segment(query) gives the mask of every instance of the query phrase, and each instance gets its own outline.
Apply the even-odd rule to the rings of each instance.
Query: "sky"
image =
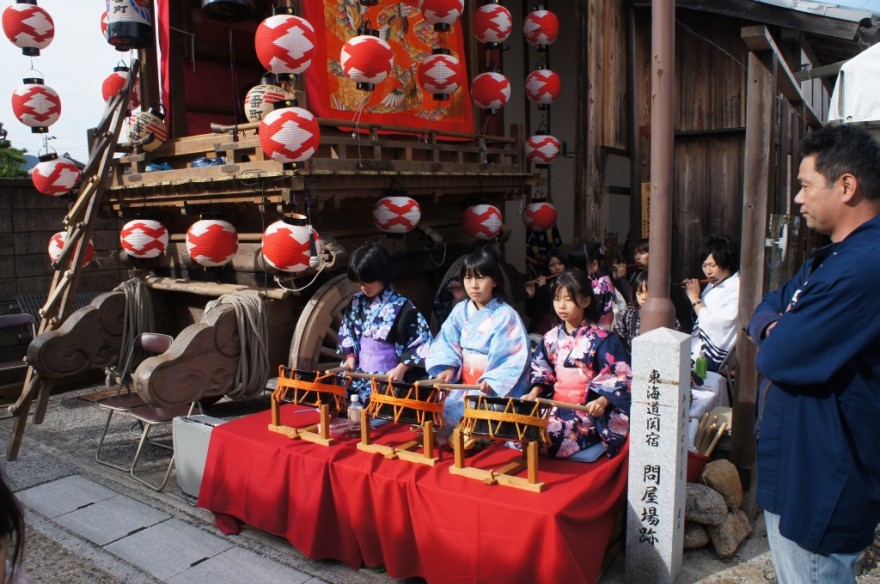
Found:
[[[0,119],[13,146],[34,155],[44,153],[43,136],[48,136],[48,152],[55,151],[59,156],[67,153],[84,163],[88,158],[86,131],[100,123],[104,108],[101,92],[101,84],[121,59],[129,65],[131,54],[117,51],[106,42],[100,31],[100,19],[105,3],[100,0],[39,0],[38,4],[52,16],[55,26],[55,39],[37,58],[26,57],[3,35],[0,39],[0,62],[4,71],[0,78]],[[11,105],[11,97],[24,78],[32,76],[42,76],[46,84],[60,95],[62,109],[60,119],[49,128],[48,135],[35,134],[15,118]],[[837,0],[838,5],[869,10],[880,14],[880,0]],[[15,1],[5,0],[0,6],[4,9]],[[31,68],[36,69],[40,74],[35,75]]]

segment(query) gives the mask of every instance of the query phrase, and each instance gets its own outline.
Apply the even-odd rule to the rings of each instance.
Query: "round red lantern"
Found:
[[[102,82],[102,97],[106,103],[121,92],[128,79],[129,69],[127,66],[117,66],[109,76]],[[134,110],[140,106],[139,85],[136,80],[132,86],[128,110]]]
[[[536,47],[540,51],[544,51],[557,40],[559,32],[559,22],[555,13],[542,9],[538,9],[528,14],[524,20],[523,29],[524,36],[529,44]]]
[[[388,233],[406,233],[414,229],[419,223],[421,216],[421,210],[417,201],[407,196],[387,196],[380,199],[373,205],[372,215],[374,224],[382,231]]]
[[[279,220],[267,227],[262,238],[262,254],[267,263],[275,269],[287,272],[300,272],[310,267],[316,257],[312,253],[317,253],[319,242],[319,234],[308,224],[304,225],[283,220]]]
[[[434,30],[440,32],[446,32],[460,18],[464,8],[464,0],[419,0],[419,6],[425,20],[434,26]]]
[[[385,80],[393,67],[393,52],[391,46],[384,40],[370,34],[362,34],[346,41],[341,50],[340,61],[344,75],[356,82],[357,89],[371,91],[375,85]]]
[[[547,109],[549,105],[558,99],[561,89],[561,83],[560,76],[553,71],[546,69],[539,69],[530,73],[526,79],[525,86],[528,99],[533,102],[538,104],[539,109]]]
[[[204,219],[196,222],[188,229],[186,236],[186,245],[187,251],[194,262],[205,267],[215,267],[222,266],[231,261],[238,248],[238,234],[233,225],[226,221],[214,219]]]
[[[34,168],[32,174],[32,180],[35,187],[40,193],[50,196],[60,196],[68,193],[75,187],[81,176],[80,170],[74,162],[67,158],[59,158],[54,152],[39,157],[39,162]]]
[[[164,113],[154,108],[147,111],[142,111],[136,114],[131,121],[128,136],[130,142],[141,142],[141,146],[144,151],[150,152],[159,148],[167,139],[167,129],[164,122]],[[152,135],[152,139],[147,139]]]
[[[505,76],[496,72],[486,72],[476,76],[472,81],[471,88],[471,95],[478,108],[492,111],[496,110],[504,106],[508,102],[511,91],[511,85],[509,79]]]
[[[555,224],[557,217],[557,211],[554,205],[546,202],[534,202],[526,205],[521,216],[527,229],[535,231],[541,231],[549,229]]]
[[[60,259],[63,249],[67,242],[68,236],[66,232],[58,232],[50,238],[48,246],[48,254],[53,265]],[[92,239],[88,243],[83,259],[81,261],[81,266],[85,266],[92,260],[94,253],[94,245]]]
[[[247,93],[244,102],[244,110],[246,118],[253,123],[259,122],[274,109],[274,103],[283,100],[293,100],[296,96],[291,92],[286,90],[281,87],[271,83],[265,83],[252,87]]]
[[[60,116],[61,110],[60,98],[54,90],[43,84],[43,78],[28,78],[23,80],[24,85],[15,90],[12,97],[12,106],[15,116],[24,124],[32,128],[32,133],[48,133],[48,127],[55,123]]]
[[[293,163],[306,161],[313,156],[320,143],[320,131],[317,120],[312,113],[305,109],[293,106],[277,108],[264,117],[260,125],[259,134],[261,145],[266,155],[275,160],[284,163]],[[292,103],[289,99],[276,102],[275,106]]]
[[[289,14],[276,14],[262,21],[255,34],[255,47],[258,59],[265,68],[273,73],[291,75],[302,73],[311,65],[316,45],[316,37],[314,29],[310,23],[303,18]]]
[[[540,166],[547,166],[559,156],[561,148],[560,141],[552,135],[542,134],[538,134],[528,138],[525,147],[525,152],[528,159]]]
[[[512,30],[512,16],[508,9],[499,4],[490,3],[482,6],[475,10],[473,17],[473,26],[474,33],[478,41],[493,47],[507,40]]]
[[[17,47],[21,48],[24,55],[29,56],[40,56],[40,50],[47,47],[53,40],[55,31],[53,19],[45,10],[36,5],[35,1],[28,2],[20,0],[15,4],[8,7],[3,11],[2,22],[3,30],[9,40]]]
[[[157,257],[165,253],[169,240],[169,234],[167,228],[158,221],[147,219],[136,219],[126,223],[120,232],[120,245],[131,257],[146,259]]]
[[[464,68],[458,59],[447,53],[445,49],[435,49],[435,53],[425,58],[418,68],[417,77],[420,84],[425,91],[432,94],[435,100],[445,100],[461,86],[464,79]]]
[[[485,204],[478,204],[467,208],[464,212],[463,219],[463,230],[470,237],[477,239],[486,240],[495,238],[500,232],[503,224],[502,216],[500,211],[496,206]]]

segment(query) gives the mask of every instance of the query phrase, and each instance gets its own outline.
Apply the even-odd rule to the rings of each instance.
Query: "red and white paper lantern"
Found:
[[[310,111],[298,107],[282,107],[272,111],[264,117],[260,125],[259,134],[261,144],[265,154],[274,160],[284,163],[293,163],[306,161],[313,156],[320,143],[320,131],[317,120]],[[282,101],[275,104],[287,103]]]
[[[24,85],[15,90],[12,97],[12,108],[15,115],[23,124],[32,128],[32,133],[47,133],[49,127],[57,121],[61,113],[61,103],[60,98],[54,90],[43,84],[43,79],[37,78],[29,78],[23,80]]]
[[[124,66],[117,66],[109,76],[103,81],[101,90],[103,100],[107,103],[120,93],[128,79],[129,72],[129,68]],[[131,89],[130,98],[128,109],[133,110],[140,106],[139,85],[135,79]]]
[[[527,229],[535,231],[541,231],[549,229],[555,224],[557,217],[557,211],[554,205],[547,202],[534,202],[525,206],[522,215],[523,221]]]
[[[289,14],[277,14],[262,21],[255,34],[255,47],[258,59],[265,68],[275,74],[298,74],[303,72],[311,65],[316,46],[316,37],[314,29],[310,23],[303,18]]]
[[[48,196],[59,196],[69,193],[76,185],[80,179],[81,173],[77,165],[71,160],[67,158],[59,158],[54,152],[40,157],[40,161],[34,168],[32,174],[32,181],[37,191]]]
[[[393,51],[390,45],[383,39],[370,35],[360,35],[348,40],[341,49],[340,62],[344,75],[357,83],[358,89],[372,90],[373,86],[385,80],[393,67]]]
[[[419,6],[425,21],[433,25],[436,31],[444,32],[449,30],[451,26],[459,20],[464,10],[464,0],[419,0]]]
[[[142,146],[143,150],[149,152],[156,150],[167,140],[168,133],[167,128],[164,122],[164,114],[157,110],[152,108],[147,111],[142,111],[136,114],[131,121],[128,136],[130,142],[139,142],[148,138],[152,134],[152,139],[143,143]]]
[[[310,237],[314,243],[314,249],[318,254],[319,234],[309,225],[296,225],[280,220],[267,227],[262,238],[262,254],[266,262],[275,269],[287,272],[300,272],[310,267],[312,259]]]
[[[382,231],[386,233],[406,233],[414,229],[419,223],[421,216],[421,210],[417,201],[407,196],[387,196],[380,199],[373,205],[372,215],[374,224]]]
[[[120,232],[120,245],[127,252],[129,256],[141,259],[147,259],[157,257],[164,254],[169,241],[169,234],[165,225],[158,221],[149,219],[136,219],[126,223]]]
[[[448,54],[439,53],[428,56],[418,67],[417,78],[424,91],[432,94],[436,100],[445,100],[461,86],[464,80],[465,71],[460,61],[455,57]]]
[[[188,229],[186,236],[186,245],[187,251],[194,262],[205,267],[215,267],[222,266],[231,261],[238,248],[238,234],[233,225],[226,221],[214,219],[204,219],[196,222]]]
[[[492,45],[503,43],[510,36],[512,29],[512,16],[508,9],[499,4],[485,4],[475,10],[473,17],[473,22],[472,26],[475,36],[479,42]]]
[[[527,76],[525,84],[526,93],[529,100],[541,106],[548,106],[557,100],[561,91],[561,80],[559,75],[553,71],[548,69],[539,69],[532,72]]]
[[[274,109],[273,104],[282,100],[291,100],[295,99],[295,95],[279,86],[272,84],[261,84],[251,88],[246,94],[244,102],[244,113],[249,122],[255,123],[260,121]]]
[[[543,9],[539,9],[530,13],[525,17],[523,27],[523,33],[527,42],[531,45],[536,47],[540,50],[546,50],[546,48],[557,40],[559,33],[559,21],[555,13]]]
[[[106,10],[102,12],[100,26],[101,33],[105,40],[109,40],[108,29],[108,24],[109,24],[107,11]]]
[[[476,239],[487,240],[495,238],[500,232],[503,224],[502,216],[500,211],[496,206],[485,204],[478,204],[467,208],[464,212],[463,219],[463,230],[470,237]]]
[[[539,165],[549,165],[559,156],[561,149],[560,141],[555,136],[544,134],[537,134],[528,138],[525,145],[525,152],[528,159]]]
[[[20,2],[7,7],[4,11],[2,17],[2,27],[8,39],[17,47],[21,48],[24,55],[29,56],[40,56],[40,50],[45,48],[53,41],[55,29],[53,20],[47,11],[33,3]]]
[[[67,241],[67,232],[58,232],[50,238],[48,246],[48,254],[52,263],[56,263],[60,258],[65,245]],[[81,266],[85,266],[92,260],[94,253],[94,244],[92,240],[89,240],[85,253],[81,262]]]
[[[475,103],[480,109],[493,110],[499,109],[507,103],[510,97],[511,91],[511,85],[509,79],[505,76],[496,72],[485,72],[474,77],[471,84],[471,96]]]

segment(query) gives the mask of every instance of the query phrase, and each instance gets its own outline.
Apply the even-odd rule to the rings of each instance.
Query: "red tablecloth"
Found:
[[[217,524],[224,533],[238,533],[240,521],[286,539],[312,559],[337,559],[354,568],[384,564],[394,578],[420,576],[431,582],[595,582],[606,547],[625,500],[627,448],[616,457],[589,464],[540,458],[540,480],[546,484],[543,493],[534,493],[449,474],[453,454],[444,451],[435,468],[357,450],[355,438],[326,447],[290,438],[268,431],[269,411],[220,425],[213,430],[198,505],[214,512]],[[498,468],[520,454],[498,444],[468,459],[469,467]],[[388,424],[372,431],[374,443],[398,444],[414,437],[406,425]],[[286,405],[282,410],[283,424],[294,426],[317,422],[317,413],[293,414],[299,407]]]

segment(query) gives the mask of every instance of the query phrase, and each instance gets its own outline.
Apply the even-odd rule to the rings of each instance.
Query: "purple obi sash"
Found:
[[[359,362],[359,368],[362,372],[369,373],[386,373],[398,365],[399,359],[394,345],[390,343],[378,341],[367,337],[362,337],[360,345]]]

